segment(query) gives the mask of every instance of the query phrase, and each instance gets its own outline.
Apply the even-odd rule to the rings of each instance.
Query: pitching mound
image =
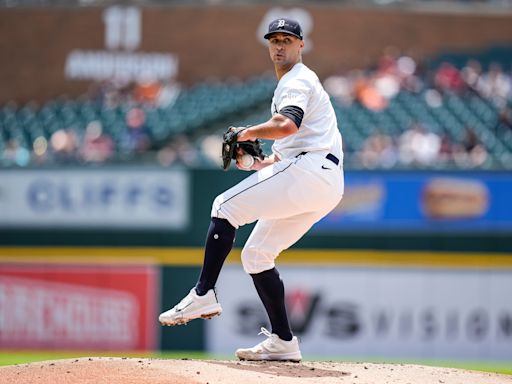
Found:
[[[91,384],[199,384],[260,384],[329,383],[382,384],[386,383],[401,384],[501,384],[512,383],[512,376],[462,370],[413,365],[323,362],[286,363],[264,362],[212,361],[145,359],[102,357],[89,357],[0,367],[0,383],[58,384],[62,383]]]

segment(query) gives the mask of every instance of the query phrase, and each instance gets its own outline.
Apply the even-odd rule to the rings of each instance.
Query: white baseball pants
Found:
[[[235,228],[258,220],[242,251],[242,263],[245,271],[250,274],[259,273],[273,268],[278,255],[296,242],[318,221],[337,206],[343,195],[344,185],[342,162],[338,165],[325,157],[328,151],[308,152],[292,159],[284,159],[252,174],[238,184],[216,197],[213,203],[211,216],[227,219]]]

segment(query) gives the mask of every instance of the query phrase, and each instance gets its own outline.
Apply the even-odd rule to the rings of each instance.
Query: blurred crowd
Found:
[[[26,147],[19,136],[12,137],[6,142],[2,158],[2,165],[7,166],[11,165],[24,166],[30,164],[71,164],[79,162],[104,162],[109,160],[113,157],[115,149],[114,142],[111,136],[104,132],[101,121],[96,120],[90,122],[83,132],[73,126],[57,129],[47,140],[43,134],[35,138],[32,147],[33,153]],[[125,129],[123,141],[126,145],[143,147],[148,141],[144,139],[145,135],[142,129],[134,128]],[[141,140],[137,144],[133,143],[136,140]]]
[[[323,84],[326,91],[338,101],[341,105],[351,105],[354,101],[358,101],[364,106],[369,109],[377,111],[384,110],[387,106],[390,100],[398,94],[402,89],[415,92],[419,92],[423,87],[424,83],[422,69],[419,67],[414,59],[406,55],[400,55],[398,51],[392,47],[387,47],[378,62],[377,67],[369,70],[357,69],[350,70],[346,73],[338,74],[329,77],[325,79]]]
[[[399,166],[410,168],[441,167],[454,165],[460,168],[473,168],[481,166],[487,161],[489,155],[487,150],[473,130],[468,127],[462,142],[453,142],[448,135],[440,135],[429,131],[419,124],[415,124],[410,128],[396,137],[382,133],[376,133],[366,139],[361,149],[355,153],[356,160],[362,167],[371,169],[378,168],[383,168],[387,169]]]
[[[393,47],[385,49],[375,68],[368,70],[352,70],[347,73],[335,75],[325,79],[324,86],[327,91],[340,105],[349,106],[357,102],[369,110],[378,112],[386,109],[393,98],[401,91],[424,95],[426,104],[432,109],[442,106],[444,94],[454,94],[464,97],[476,95],[490,102],[498,111],[497,125],[487,128],[499,134],[506,132],[512,133],[512,76],[497,63],[493,63],[484,71],[480,62],[470,59],[461,70],[448,62],[443,62],[433,70],[429,70],[410,56],[401,53]],[[423,122],[414,122],[405,131],[392,135],[382,132],[378,126],[374,127],[374,133],[367,137],[362,146],[353,153],[353,161],[366,168],[419,167],[440,167],[452,165],[464,168],[472,168],[482,166],[489,157],[488,151],[473,128],[467,125],[460,141],[455,141],[447,134],[440,135],[434,132]]]
[[[112,136],[103,129],[102,122],[98,120],[91,121],[84,131],[78,130],[74,127],[60,129],[54,132],[48,141],[44,136],[40,136],[34,140],[32,153],[26,146],[20,145],[16,138],[9,139],[0,155],[1,165],[6,166],[46,165],[65,164],[95,164],[134,161],[138,162],[145,161],[152,162],[157,161],[163,166],[168,166],[179,163],[189,166],[199,165],[200,161],[200,152],[186,135],[177,135],[162,148],[157,147],[152,144],[145,122],[144,109],[135,107],[126,114],[126,124],[118,140],[114,140]]]
[[[333,75],[325,79],[324,86],[327,92],[343,105],[349,105],[357,101],[367,108],[374,111],[384,110],[388,105],[390,100],[403,90],[415,93],[429,90],[441,95],[447,92],[451,92],[461,95],[475,93],[493,102],[500,109],[506,107],[508,102],[512,99],[512,86],[511,67],[506,70],[498,63],[493,63],[484,71],[481,64],[476,60],[470,59],[461,70],[448,62],[443,62],[434,70],[426,68],[423,62],[418,62],[409,55],[403,54],[397,49],[393,47],[387,47],[378,61],[376,67],[369,70],[355,69],[342,74]],[[433,95],[429,101],[436,107],[436,99]]]
[[[125,81],[121,79],[114,79],[93,83],[88,91],[87,98],[96,104],[101,105],[107,108],[113,108],[125,104],[131,104],[149,106],[160,108],[165,108],[173,104],[178,96],[181,88],[179,84],[172,80],[164,81],[155,79],[148,73],[142,73],[140,77],[137,81]]]
[[[142,77],[138,82],[125,82],[117,80],[104,81],[92,84],[85,99],[89,102],[104,109],[114,109],[120,106],[130,106],[126,111],[123,125],[118,127],[119,134],[114,137],[105,129],[101,120],[89,121],[85,129],[81,129],[74,125],[61,128],[52,133],[48,140],[43,134],[33,140],[32,148],[28,148],[22,141],[19,136],[14,136],[6,141],[4,149],[0,153],[0,165],[7,166],[26,166],[30,164],[57,164],[98,163],[133,160],[139,161],[146,155],[153,160],[152,152],[159,149],[152,141],[147,124],[145,108],[163,108],[172,106],[180,92],[180,86],[172,82],[165,83],[151,79]],[[162,151],[168,154],[171,148],[176,154],[172,159],[179,160],[184,157],[190,163],[191,156],[185,153],[190,145],[187,137],[173,139]],[[169,154],[164,162],[169,163]]]
[[[60,127],[48,138],[41,136],[34,139],[31,148],[20,142],[16,136],[9,138],[0,152],[0,164],[4,166],[36,164],[58,164],[89,163],[94,164],[119,161],[155,161],[164,166],[179,164],[187,166],[220,164],[220,135],[216,131],[197,137],[184,133],[175,135],[167,141],[155,143],[148,126],[147,109],[171,107],[180,93],[180,86],[172,82],[166,83],[155,81],[148,77],[135,83],[108,81],[93,84],[87,95],[87,101],[104,109],[113,109],[123,105],[124,120],[115,135],[99,120],[88,121],[85,129],[72,126]],[[442,106],[444,94],[456,94],[462,97],[476,95],[488,101],[498,112],[496,126],[488,128],[497,132],[512,131],[512,81],[510,68],[502,68],[497,62],[484,69],[479,61],[469,60],[461,70],[446,61],[433,69],[409,55],[404,54],[392,47],[387,47],[374,67],[368,70],[352,70],[331,76],[324,80],[324,87],[337,103],[346,107],[356,103],[371,111],[384,111],[400,92],[422,95],[430,108]],[[484,146],[474,128],[467,125],[460,141],[455,141],[448,135],[432,132],[427,124],[418,120],[405,129],[392,130],[395,134],[381,131],[378,126],[372,127],[359,148],[350,148],[346,158],[366,168],[421,167],[432,167],[448,165],[469,168],[481,166],[489,157],[488,149]]]

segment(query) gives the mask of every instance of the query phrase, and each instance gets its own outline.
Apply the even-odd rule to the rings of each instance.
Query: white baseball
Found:
[[[247,153],[242,155],[239,161],[241,167],[247,169],[251,168],[254,163],[254,157]]]

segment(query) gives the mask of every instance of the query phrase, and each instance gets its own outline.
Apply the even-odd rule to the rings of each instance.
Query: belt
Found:
[[[331,153],[328,153],[326,156],[327,159],[331,161],[336,165],[340,164],[339,163],[339,159],[336,156]],[[307,154],[309,152],[302,152],[296,157]]]

